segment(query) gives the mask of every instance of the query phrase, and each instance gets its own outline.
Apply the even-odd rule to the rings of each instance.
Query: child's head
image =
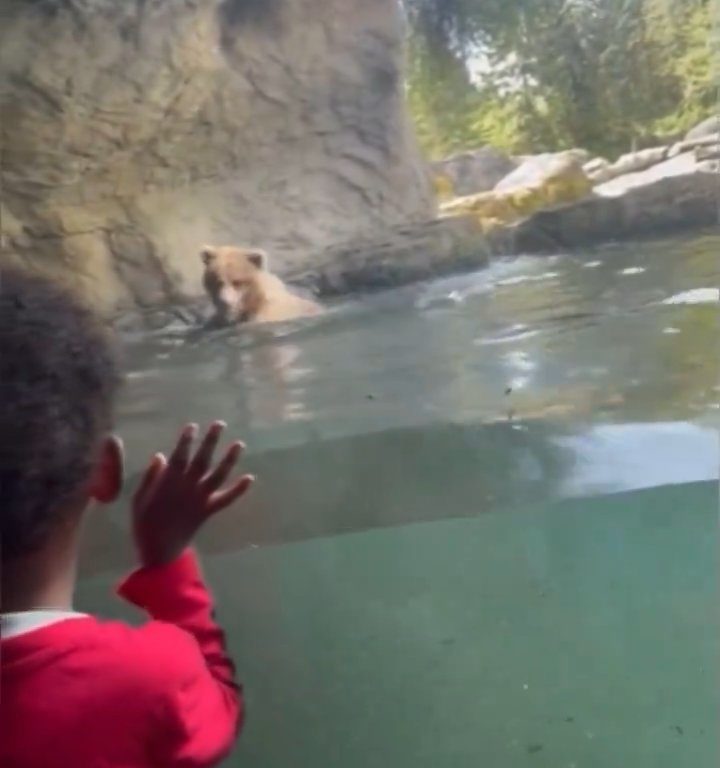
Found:
[[[89,500],[111,501],[118,495],[122,477],[122,456],[119,442],[107,435],[112,425],[114,399],[120,378],[112,345],[101,324],[89,310],[63,290],[48,281],[15,269],[0,270],[0,545],[3,562],[29,556],[51,544],[56,535],[76,526]]]

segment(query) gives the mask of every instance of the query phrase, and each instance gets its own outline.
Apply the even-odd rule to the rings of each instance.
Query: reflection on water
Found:
[[[312,321],[278,328],[168,334],[135,342],[127,349],[130,374],[120,416],[133,474],[187,417],[206,422],[221,416],[250,444],[249,466],[261,478],[245,510],[216,519],[201,541],[256,709],[238,765],[453,766],[632,766],[639,768],[715,765],[717,756],[708,733],[716,697],[709,668],[716,636],[713,537],[719,456],[718,295],[720,235],[685,240],[606,247],[591,253],[498,261],[484,271],[351,301]],[[119,507],[90,523],[82,600],[115,613],[103,596],[108,577],[129,561],[126,512]]]

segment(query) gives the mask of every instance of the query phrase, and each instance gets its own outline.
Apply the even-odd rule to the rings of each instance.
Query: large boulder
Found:
[[[694,141],[715,135],[720,137],[720,115],[714,115],[703,121],[689,131],[688,132],[685,137],[685,141],[693,142]]]
[[[582,201],[553,210],[540,212],[497,235],[493,244],[503,252],[553,252],[559,249],[569,249],[611,240],[672,233],[693,227],[701,228],[717,224],[717,183],[720,162],[697,162],[694,152],[688,152],[644,171],[620,177],[595,188],[593,195]]]
[[[198,249],[204,241],[250,243],[269,249],[280,272],[307,265],[328,245],[432,217],[435,208],[430,177],[406,118],[402,68],[404,29],[400,6],[393,0],[192,0],[143,3],[91,0],[85,2],[0,0],[0,111],[2,115],[4,260],[19,260],[69,281],[107,309],[126,304],[148,305],[200,290]]]
[[[625,154],[621,156],[611,165],[609,170],[613,179],[626,174],[641,172],[668,159],[669,146],[657,146]]]
[[[698,146],[694,147],[693,152],[696,162],[700,162],[712,160],[720,160],[720,141],[704,146]]]
[[[592,184],[582,168],[588,154],[574,149],[566,152],[540,155],[526,159],[521,165],[498,183],[492,191],[455,198],[442,204],[440,208],[441,216],[450,217],[461,215],[474,216],[479,222],[483,231],[488,232],[511,224],[538,211],[581,199],[590,193]]]
[[[498,192],[541,186],[549,180],[561,177],[567,177],[569,173],[575,175],[590,158],[589,153],[582,149],[573,149],[555,153],[545,153],[526,157],[518,167],[499,181],[493,189]]]
[[[488,191],[518,166],[518,161],[499,150],[487,145],[477,150],[460,153],[436,162],[432,164],[432,170],[436,177],[441,180],[447,179],[450,184],[450,188],[455,195],[461,196]],[[439,181],[441,189],[443,182]]]
[[[671,146],[668,155],[669,159],[678,155],[686,153],[691,150],[712,148],[717,147],[720,143],[720,134],[711,134],[706,136],[690,140],[684,140]]]
[[[609,180],[614,177],[612,169],[612,165],[606,158],[600,157],[596,157],[583,164],[583,170],[593,184],[598,184]]]
[[[611,180],[627,174],[634,173],[645,170],[666,160],[670,154],[671,150],[670,146],[657,146],[621,155],[613,164],[602,158],[595,158],[584,165],[584,170],[594,185],[602,184]]]

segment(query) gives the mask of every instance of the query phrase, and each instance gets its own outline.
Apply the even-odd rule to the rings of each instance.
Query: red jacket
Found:
[[[212,600],[203,582],[194,554],[190,550],[167,566],[137,570],[120,586],[119,593],[134,605],[146,609],[154,619],[139,628],[89,617],[68,619],[2,641],[0,685],[0,768],[192,768],[216,765],[229,752],[242,724],[243,706],[240,687],[234,682],[234,667],[226,653],[222,631],[212,620]]]

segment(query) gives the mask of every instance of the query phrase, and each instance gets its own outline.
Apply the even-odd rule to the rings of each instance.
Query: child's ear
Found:
[[[119,496],[122,488],[124,475],[124,453],[122,441],[115,434],[105,438],[101,447],[95,467],[88,494],[95,500],[104,504],[109,504],[116,500]]]

